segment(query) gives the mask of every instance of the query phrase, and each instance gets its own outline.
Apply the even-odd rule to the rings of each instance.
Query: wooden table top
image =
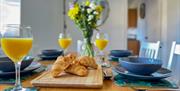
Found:
[[[128,87],[124,87],[116,86],[113,82],[112,80],[104,80],[103,87],[104,88],[98,89],[85,89],[71,88],[47,88],[45,87],[39,88],[39,91],[136,91],[134,90],[133,89]],[[25,87],[33,87],[30,83],[31,80],[42,74],[43,73],[40,73],[36,74],[30,77],[26,80],[22,82],[24,88]],[[41,61],[40,63],[44,65],[48,65],[53,63],[53,61]],[[2,85],[1,83],[0,87],[0,91],[1,91],[6,88],[14,85]]]

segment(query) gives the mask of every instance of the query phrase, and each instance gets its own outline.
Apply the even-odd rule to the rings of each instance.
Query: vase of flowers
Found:
[[[93,31],[96,30],[97,30],[97,22],[100,18],[101,14],[103,10],[103,7],[102,6],[97,4],[96,0],[92,1],[94,0],[86,0],[85,2],[79,3],[75,0],[74,2],[70,4],[70,8],[68,12],[68,16],[69,16],[71,20],[73,20],[75,24],[82,33],[84,39],[83,40],[83,48],[82,48],[83,50],[81,54],[86,56],[90,56],[93,57],[94,55],[93,45],[91,40],[93,35]]]

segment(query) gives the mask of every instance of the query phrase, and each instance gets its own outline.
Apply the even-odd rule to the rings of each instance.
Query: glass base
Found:
[[[102,55],[97,55],[96,59],[97,57],[97,64],[101,65],[103,67],[111,67],[111,65],[109,61],[107,60],[105,55],[104,54]]]
[[[100,64],[102,67],[108,67],[108,68],[112,66],[108,63],[106,62],[104,62]]]
[[[34,87],[30,88],[28,88],[16,89],[12,87],[8,88],[3,90],[6,91],[38,91],[38,89]]]

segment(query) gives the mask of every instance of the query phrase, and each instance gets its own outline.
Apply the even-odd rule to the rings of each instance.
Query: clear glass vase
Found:
[[[94,50],[92,42],[91,43],[91,38],[84,38],[83,40],[82,49],[81,56],[87,56],[94,57]]]

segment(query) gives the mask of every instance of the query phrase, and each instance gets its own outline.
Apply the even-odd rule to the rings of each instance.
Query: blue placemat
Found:
[[[27,90],[22,90],[25,91],[38,91],[38,88],[32,87],[30,88],[25,89]],[[4,90],[2,91],[12,91],[13,87],[10,87]]]
[[[46,68],[45,66],[41,66],[41,67],[33,71],[22,76],[21,77],[21,81],[23,81],[27,79],[29,77],[37,73],[44,71]],[[0,78],[0,84],[15,84],[15,78]]]
[[[114,79],[115,84],[119,86],[123,86],[134,87],[138,88],[136,87],[141,87],[156,88],[169,88],[176,89],[179,87],[177,85],[166,80],[152,81],[148,81],[138,80],[134,80],[125,78],[118,74],[118,75],[115,76]]]

